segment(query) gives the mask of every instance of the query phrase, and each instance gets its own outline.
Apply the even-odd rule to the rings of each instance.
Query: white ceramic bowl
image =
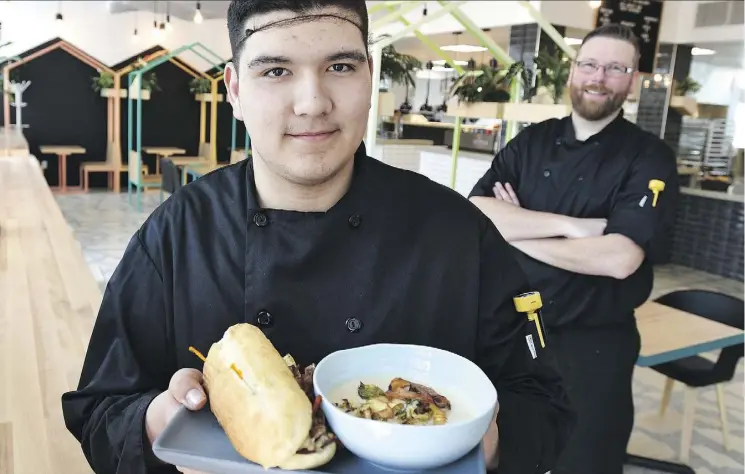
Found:
[[[446,351],[423,346],[388,344],[377,344],[332,353],[317,364],[314,374],[314,392],[323,398],[322,407],[332,430],[348,450],[358,456],[384,468],[396,470],[418,470],[440,467],[455,461],[466,455],[478,445],[487,431],[497,405],[497,393],[492,383],[479,367],[467,359]],[[422,426],[396,424],[361,418],[348,414],[333,405],[346,398],[357,403],[356,389],[360,382],[373,383],[386,390],[391,379],[397,377],[428,386],[450,400],[452,407],[447,424]]]

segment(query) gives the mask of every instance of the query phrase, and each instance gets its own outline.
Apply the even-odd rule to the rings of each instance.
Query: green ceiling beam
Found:
[[[374,14],[388,7],[393,6],[400,4],[407,3],[412,3],[408,1],[379,1],[381,2],[376,2],[376,4],[368,9],[368,15]]]
[[[574,59],[576,56],[576,51],[565,42],[564,38],[544,16],[528,1],[520,0],[519,2],[542,29],[556,44],[561,49],[567,54],[569,58]]]
[[[455,61],[427,36],[423,34],[417,29],[414,33],[421,43],[430,49],[448,64],[460,75],[464,74],[464,70],[454,62]],[[403,25],[408,26],[412,25],[404,18],[400,16],[399,20]],[[394,11],[393,6],[388,6],[388,10]]]
[[[371,31],[375,32],[376,29],[380,28],[398,20],[404,15],[412,11],[420,6],[424,2],[420,1],[414,1],[412,2],[407,2],[407,4],[401,7],[397,10],[393,11],[387,15],[374,21],[370,27]],[[385,5],[384,8],[392,8],[391,6]]]
[[[480,28],[466,15],[457,8],[455,8],[451,14],[464,28],[481,42],[498,61],[508,66],[515,62],[499,45]],[[442,0],[439,0],[438,3],[443,6],[449,3]]]

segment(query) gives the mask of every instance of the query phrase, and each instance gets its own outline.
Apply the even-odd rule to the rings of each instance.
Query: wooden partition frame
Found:
[[[142,94],[138,88],[137,98],[128,93],[128,140],[127,153],[130,160],[135,159],[136,163],[127,162],[129,170],[127,184],[128,199],[131,203],[131,186],[135,187],[137,209],[141,210],[142,206],[141,197],[141,191],[148,187],[158,187],[158,185],[148,186],[141,173],[142,166]],[[143,67],[128,73],[128,91],[136,80],[141,81],[142,75],[168,61],[172,61],[185,51],[190,51],[216,67],[226,62],[222,58],[199,42],[195,42],[181,47],[169,52],[149,62]],[[216,83],[212,81],[212,130],[215,134],[212,138],[211,148],[209,160],[216,163],[216,136],[217,104],[217,92]],[[182,69],[196,78],[213,79],[210,75],[197,69],[189,70],[179,65]],[[136,110],[133,102],[136,101]]]
[[[57,49],[61,49],[77,59],[95,69],[113,74],[113,70],[101,62],[64,40],[60,40],[44,48],[5,66],[3,70],[4,83],[8,84],[10,80],[10,71],[24,64],[28,63]],[[3,107],[4,121],[6,128],[10,125],[10,101],[6,100]],[[112,139],[113,131],[110,124],[108,128],[109,139]],[[109,109],[108,114],[110,117],[113,111]],[[110,100],[109,107],[113,104]]]

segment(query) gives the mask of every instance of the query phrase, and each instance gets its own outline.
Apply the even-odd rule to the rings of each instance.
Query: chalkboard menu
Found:
[[[596,27],[608,24],[620,24],[632,28],[635,34],[640,40],[640,50],[639,72],[653,74],[655,68],[661,18],[662,17],[663,0],[602,0],[601,5],[598,9],[595,23]]]

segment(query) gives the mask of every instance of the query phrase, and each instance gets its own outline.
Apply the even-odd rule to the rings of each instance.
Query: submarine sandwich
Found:
[[[261,330],[250,324],[237,324],[228,329],[221,340],[212,345],[204,362],[204,382],[211,409],[236,451],[247,459],[267,469],[276,467],[287,470],[313,469],[330,462],[336,452],[336,438],[327,428],[324,414],[320,407],[320,400],[313,397],[312,377],[314,365],[301,371],[290,355],[282,357]]]

